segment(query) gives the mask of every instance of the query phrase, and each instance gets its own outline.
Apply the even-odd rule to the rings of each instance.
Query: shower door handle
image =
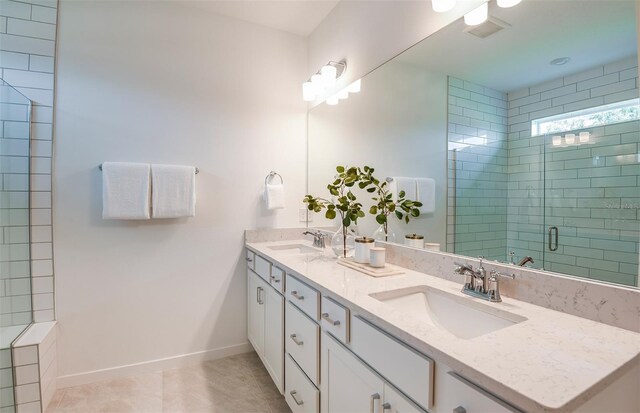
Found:
[[[551,251],[556,251],[558,248],[558,242],[559,232],[557,227],[555,226],[550,226],[548,230],[548,249]],[[553,237],[552,233],[555,233],[555,237]],[[555,246],[553,246],[553,241],[555,241]]]

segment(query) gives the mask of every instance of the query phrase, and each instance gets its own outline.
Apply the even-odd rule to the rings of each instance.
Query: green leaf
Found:
[[[360,219],[361,218],[365,217],[365,212],[361,210],[360,209],[357,213],[357,215]]]
[[[345,168],[342,166],[338,166],[337,165],[336,170],[339,173],[343,173],[345,172]]]
[[[414,201],[413,204],[416,207],[422,207],[423,205],[424,204],[418,201]]]
[[[399,211],[397,210],[396,209],[395,214],[398,219],[402,219],[403,218],[403,214]]]
[[[351,225],[351,219],[349,217],[345,217],[343,220],[343,226],[347,227]]]
[[[325,214],[325,217],[328,219],[334,219],[336,217],[336,213],[335,210],[331,209],[328,209]]]
[[[408,215],[406,216],[405,217],[405,223],[407,223],[408,225],[409,221],[409,215]]]
[[[376,220],[378,223],[382,225],[383,224],[387,221],[387,216],[383,214],[380,214],[376,216]]]
[[[371,193],[375,192],[376,188],[374,187],[369,187],[371,188],[367,188],[367,192]]]
[[[420,214],[420,213],[419,209],[412,209],[411,211],[411,215],[414,217],[418,217]]]
[[[377,214],[377,206],[373,205],[375,206],[371,206],[369,210],[369,213],[373,215]]]
[[[405,196],[405,191],[401,190],[398,195],[399,198],[404,198]]]

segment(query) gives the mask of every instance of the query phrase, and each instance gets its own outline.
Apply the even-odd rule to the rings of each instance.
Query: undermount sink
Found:
[[[413,287],[371,294],[370,296],[414,317],[417,317],[430,325],[444,329],[459,338],[470,339],[511,326],[526,320],[526,318],[472,300],[464,297],[459,297],[440,290],[425,286]]]
[[[277,245],[266,247],[274,251],[289,253],[294,254],[304,254],[317,253],[321,252],[319,249],[313,248],[303,244],[295,243],[297,244],[289,244]]]

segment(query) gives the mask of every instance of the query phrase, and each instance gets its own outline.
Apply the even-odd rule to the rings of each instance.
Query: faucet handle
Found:
[[[513,279],[515,279],[515,274],[511,273],[510,274],[506,273],[503,273],[493,270],[490,271],[490,276],[495,279],[496,279],[499,277]]]

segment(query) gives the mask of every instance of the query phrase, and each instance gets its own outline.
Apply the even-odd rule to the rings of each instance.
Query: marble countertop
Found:
[[[402,275],[374,278],[340,265],[329,248],[318,254],[295,254],[269,249],[270,246],[297,243],[312,245],[307,240],[246,243],[247,247],[262,256],[269,259],[285,270],[338,301],[434,360],[445,364],[458,373],[525,411],[569,412],[578,407],[632,368],[640,359],[640,334],[505,297],[501,303],[490,303],[461,293],[461,284],[430,275],[408,270]],[[520,323],[470,339],[461,339],[443,329],[429,324],[415,316],[399,311],[387,304],[372,298],[370,294],[420,285],[425,285],[497,310],[502,310],[527,319]]]

